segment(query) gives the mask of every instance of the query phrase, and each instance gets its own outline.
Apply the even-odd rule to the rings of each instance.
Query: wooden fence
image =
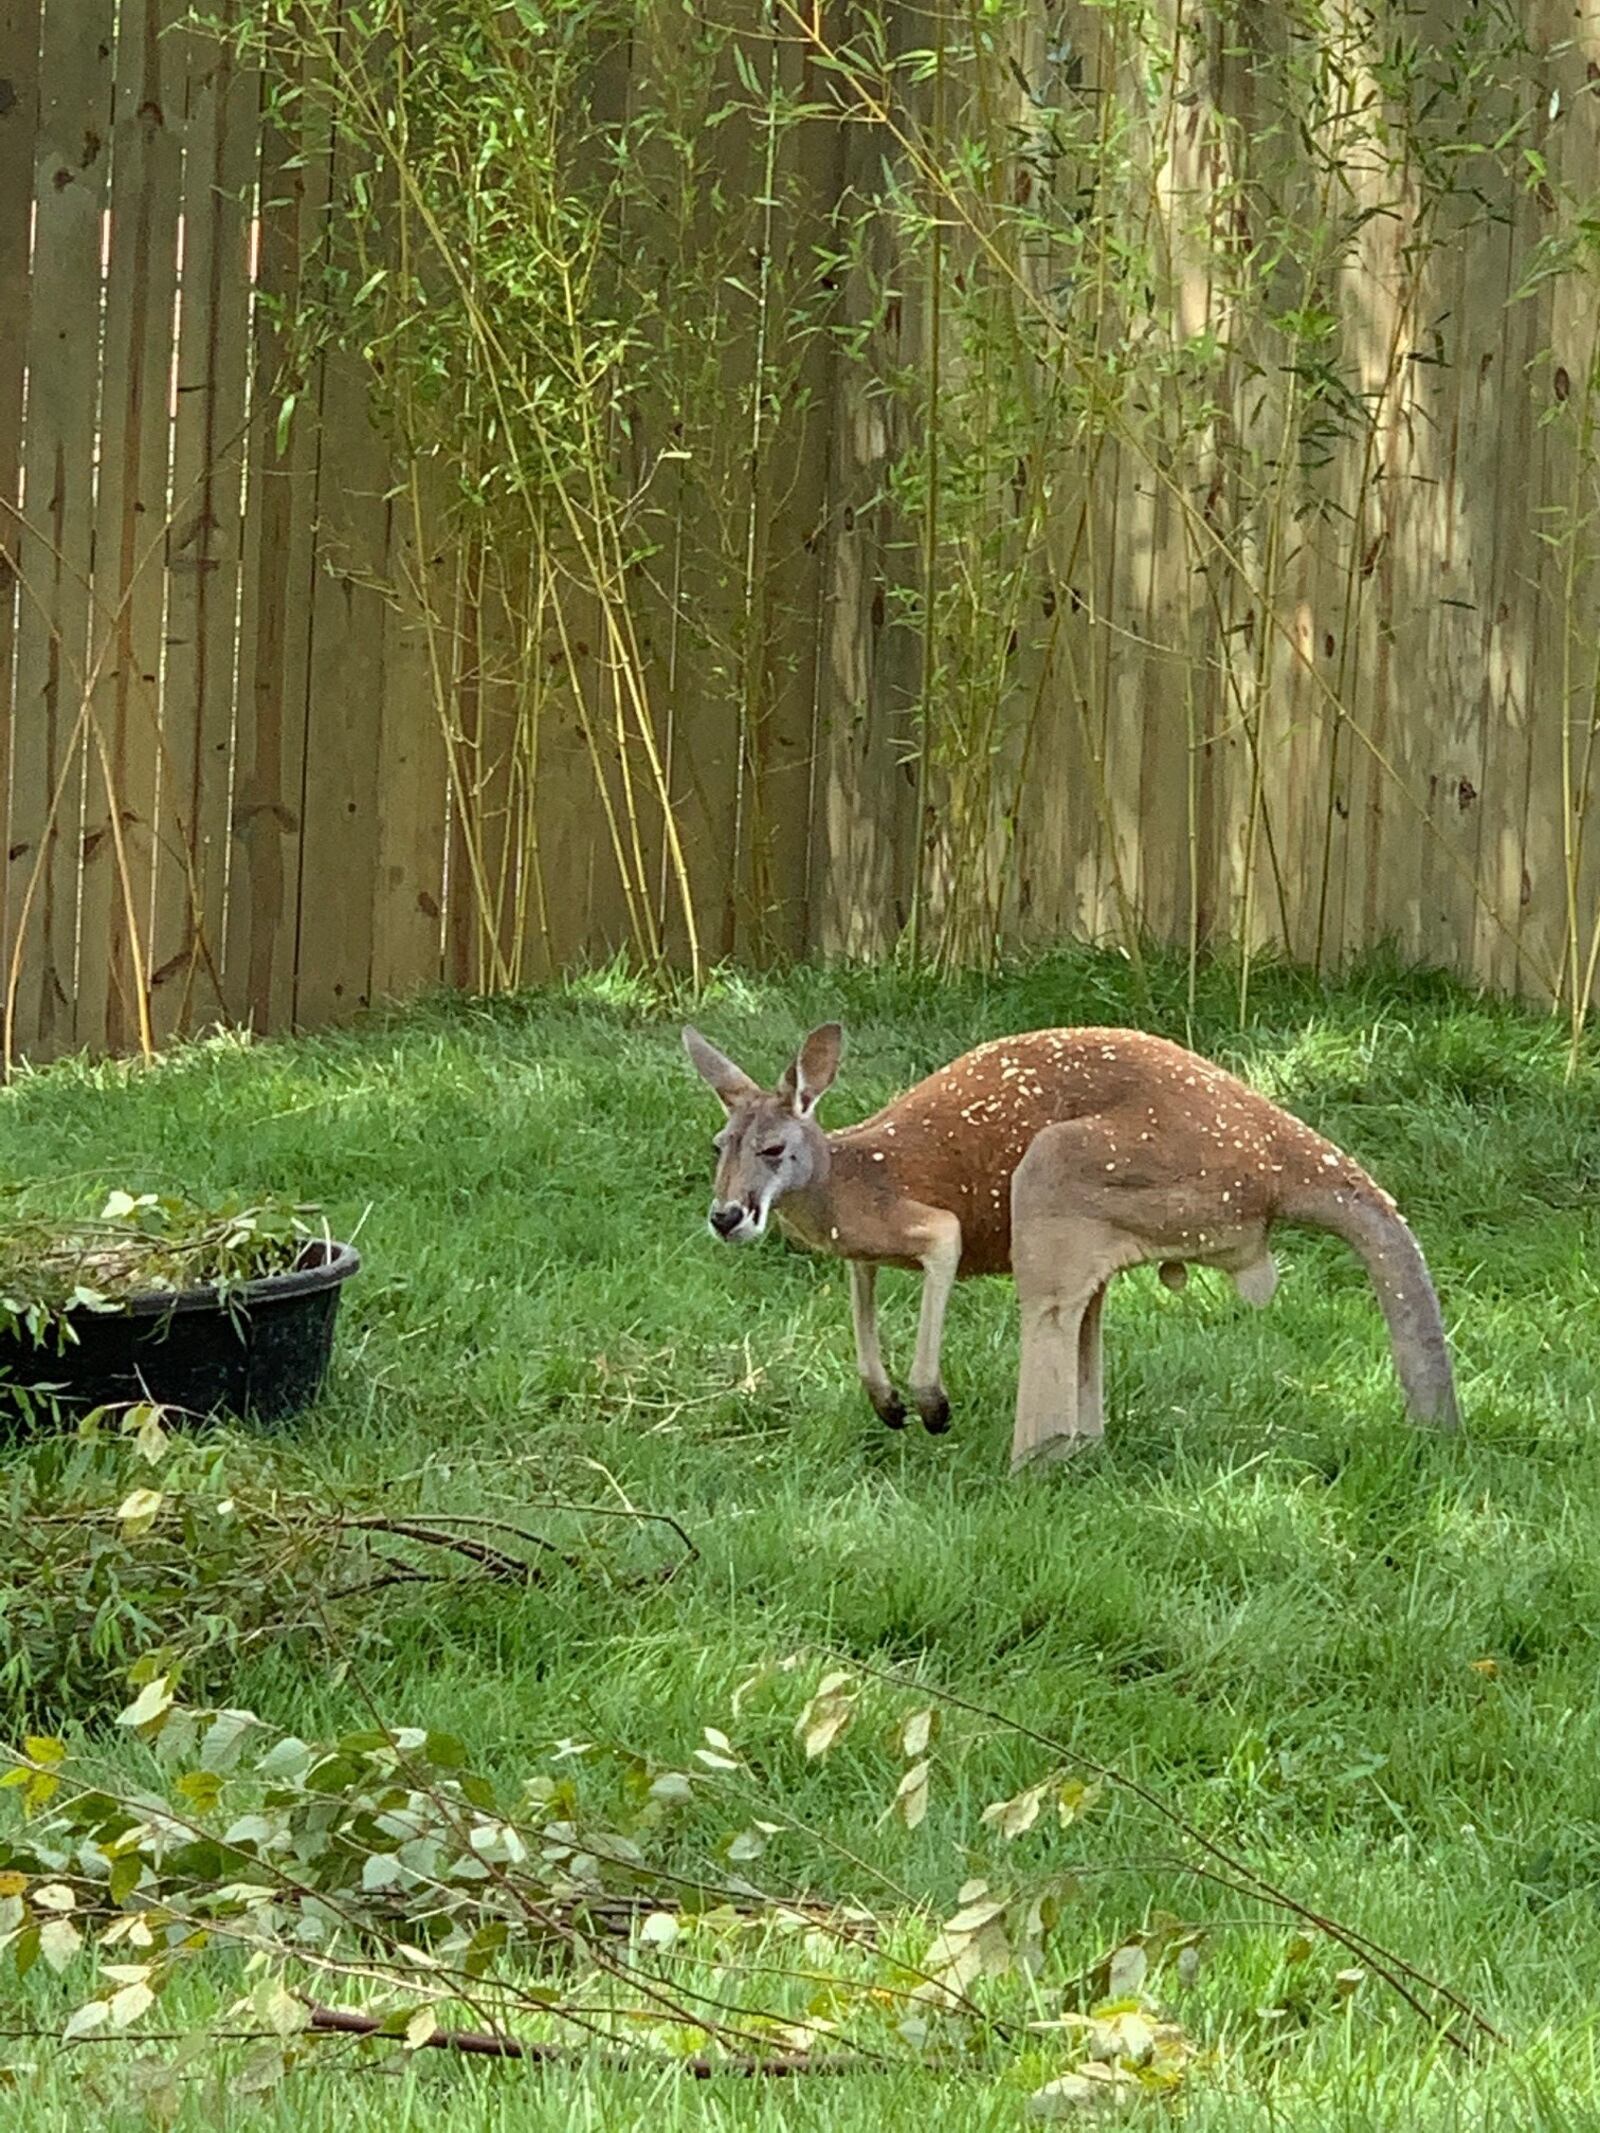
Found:
[[[0,534],[0,731],[6,744],[7,846],[3,912],[14,1052],[44,1054],[76,1046],[121,1049],[230,1015],[267,1029],[320,1021],[441,976],[446,802],[443,744],[385,575],[404,536],[391,525],[389,460],[363,405],[329,365],[281,454],[258,389],[275,371],[275,299],[292,308],[299,263],[326,206],[327,159],[296,164],[261,119],[261,82],[207,36],[185,32],[170,0],[5,0],[0,32],[0,503],[21,508]]]
[[[0,755],[6,847],[0,906],[8,1058],[149,1044],[226,1018],[264,1030],[315,1026],[429,984],[504,984],[633,939],[603,804],[616,771],[584,748],[584,691],[607,667],[603,646],[576,645],[571,705],[519,754],[520,649],[500,633],[484,555],[450,549],[446,519],[419,508],[352,354],[318,354],[286,415],[280,383],[300,278],[346,174],[337,141],[285,138],[253,68],[186,23],[181,0],[0,0]],[[1085,482],[1093,537],[1075,547],[1042,530],[1039,613],[1017,683],[1033,707],[1014,754],[1017,802],[997,820],[997,933],[1010,943],[1146,931],[1182,943],[1241,937],[1332,960],[1377,938],[1495,985],[1549,995],[1584,969],[1600,891],[1600,840],[1586,836],[1596,716],[1588,440],[1561,409],[1595,384],[1595,282],[1554,274],[1519,297],[1530,259],[1600,180],[1600,12],[1535,0],[1529,18],[1530,175],[1398,301],[1405,214],[1372,220],[1354,367],[1383,404],[1379,424],[1326,479],[1354,499],[1338,557],[1308,538],[1281,574],[1272,614],[1255,613],[1244,573],[1220,601],[1195,564],[1206,512],[1113,437]],[[706,953],[883,952],[905,927],[930,823],[917,815],[920,640],[905,618],[908,536],[884,500],[907,436],[871,380],[923,344],[912,300],[878,311],[849,356],[820,339],[792,419],[767,454],[728,449],[726,539],[759,547],[774,678],[748,733],[697,645],[693,575],[640,595],[642,668]],[[817,126],[781,150],[806,159],[817,228],[882,156],[865,127]],[[1159,147],[1158,192],[1204,189],[1209,167],[1193,126]],[[640,881],[661,871],[659,938],[681,956],[658,824],[639,860]],[[536,870],[542,922],[525,954],[518,923]],[[770,39],[774,74],[808,63],[792,39]],[[750,333],[730,341],[729,367],[761,361]],[[922,797],[936,813],[949,768],[935,760]],[[756,156],[761,143],[729,130],[717,154]],[[670,515],[674,464],[662,462],[654,501]],[[1081,9],[1091,63],[1104,11]],[[649,457],[648,409],[625,449]]]

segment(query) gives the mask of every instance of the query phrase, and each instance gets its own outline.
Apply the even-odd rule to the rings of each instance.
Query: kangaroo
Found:
[[[765,1090],[691,1027],[682,1033],[690,1061],[725,1107],[708,1223],[729,1244],[760,1238],[771,1215],[797,1243],[848,1260],[858,1369],[875,1412],[891,1428],[903,1428],[908,1413],[882,1362],[874,1303],[878,1267],[921,1269],[924,1290],[909,1392],[927,1430],[948,1429],[951,1408],[939,1374],[943,1323],[956,1279],[1011,1272],[1018,1292],[1022,1343],[1011,1469],[1070,1451],[1104,1431],[1101,1311],[1111,1278],[1139,1262],[1156,1262],[1167,1285],[1182,1287],[1189,1262],[1225,1269],[1246,1301],[1264,1306],[1277,1287],[1268,1234],[1279,1222],[1330,1231],[1350,1245],[1366,1265],[1387,1322],[1395,1364],[1412,1418],[1452,1429],[1459,1420],[1449,1353],[1435,1291],[1418,1244],[1390,1198],[1354,1159],[1233,1076],[1174,1043],[1140,1032],[1096,1028],[1035,1031],[986,1043],[929,1076],[863,1124],[828,1133],[814,1115],[838,1071],[844,1033],[835,1022],[812,1030],[772,1091]]]

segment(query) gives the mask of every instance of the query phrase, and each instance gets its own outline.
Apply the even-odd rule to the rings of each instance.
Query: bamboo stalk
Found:
[[[928,227],[926,466],[922,542],[923,648],[915,793],[914,867],[907,937],[907,953],[913,968],[921,965],[926,898],[937,660],[936,587],[940,532],[940,449],[944,242],[942,225],[934,203],[930,198]],[[934,126],[941,139],[944,129],[946,26],[943,0],[934,0]]]

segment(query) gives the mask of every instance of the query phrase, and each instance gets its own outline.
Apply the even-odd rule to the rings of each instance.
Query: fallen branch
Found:
[[[685,1560],[698,1560],[700,1551],[683,1525],[671,1514],[639,1508],[630,1504],[618,1505],[603,1505],[585,1502],[581,1503],[557,1497],[528,1498],[535,1508],[564,1510],[576,1516],[591,1516],[630,1520],[637,1523],[656,1523],[666,1526],[681,1542],[685,1550]]]
[[[469,1535],[444,1530],[444,1523],[429,1523],[379,1514],[341,1515],[332,1522],[338,1530],[369,1532],[407,1540],[453,1552],[472,1562],[492,1577],[530,1583],[540,1582],[540,1574],[534,1565]],[[507,1527],[525,1543],[555,1555],[569,1570],[579,1566],[550,1540]]]
[[[485,1514],[430,1511],[427,1521],[391,1518],[382,1514],[363,1514],[341,1517],[337,1522],[341,1528],[382,1532],[458,1552],[479,1563],[493,1577],[519,1576],[530,1582],[538,1582],[537,1572],[508,1552],[449,1529],[464,1528],[501,1535],[556,1556],[569,1570],[580,1571],[582,1566],[550,1540],[513,1521]],[[666,1583],[688,1562],[699,1559],[699,1550],[683,1525],[673,1515],[634,1507],[580,1503],[557,1497],[534,1498],[535,1508],[558,1510],[580,1517],[603,1517],[663,1525],[678,1539],[684,1550],[683,1562],[666,1564],[643,1582]]]
[[[1144,1783],[999,1711],[937,1686],[874,1665],[853,1655],[837,1654],[841,1664],[906,1693],[931,1699],[1000,1727],[1043,1748],[1062,1761],[1074,1763],[1134,1797],[1214,1859],[1224,1871],[1193,1869],[1282,1909],[1360,1959],[1449,2044],[1464,2055],[1470,2055],[1474,2044],[1419,1996],[1419,1990],[1432,1993],[1466,2023],[1479,2040],[1505,2046],[1507,2038],[1462,1994],[1359,1931],[1303,1902],[1216,1841]]]
[[[596,2052],[588,2048],[518,2039],[493,2031],[435,2029],[414,2048],[438,2049],[487,2058],[549,2064],[599,2063],[609,2070],[631,2072],[671,2068],[695,2080],[708,2080],[724,2074],[740,2078],[838,2075],[884,2070],[894,2063],[847,2055],[774,2054],[770,2059],[751,2055],[731,2055],[716,2059],[700,2056],[680,2059],[624,2053]],[[387,2033],[382,2019],[354,2010],[305,2001],[313,2032],[369,2037]]]

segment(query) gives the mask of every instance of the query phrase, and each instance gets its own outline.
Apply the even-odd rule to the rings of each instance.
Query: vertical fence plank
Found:
[[[148,1040],[148,935],[162,776],[160,698],[165,612],[165,555],[170,463],[174,301],[181,177],[183,106],[181,49],[167,32],[180,20],[183,0],[121,0],[116,55],[103,387],[98,441],[91,651],[96,679],[91,693],[81,887],[81,935],[74,1029],[77,1044],[122,1052]]]
[[[1560,330],[1576,324],[1558,281],[1541,293],[1537,334],[1518,391],[1529,438],[1523,507],[1506,534],[1522,550],[1517,622],[1525,638],[1528,699],[1521,847],[1520,901],[1514,917],[1517,942],[1516,988],[1546,998],[1561,982],[1565,928],[1563,728],[1571,719],[1579,748],[1588,706],[1569,699],[1566,654],[1581,647],[1588,617],[1568,609],[1563,592],[1567,543],[1584,538],[1571,510],[1580,463],[1573,425],[1564,421],[1558,370],[1592,361],[1593,285],[1582,289],[1583,336]],[[1562,0],[1533,0],[1526,17],[1538,67],[1549,68],[1568,43],[1570,16]],[[1527,145],[1559,167],[1564,134],[1541,98],[1533,113]],[[1537,192],[1525,198],[1525,260],[1550,231],[1550,210]]]
[[[487,779],[482,766],[481,735],[484,693],[484,557],[481,537],[475,535],[468,543],[458,584],[449,683],[455,786],[450,821],[447,975],[452,985],[469,988],[479,983],[486,960],[484,945],[485,912],[492,904],[488,886],[494,877],[496,850],[485,796]]]
[[[625,447],[630,482],[648,497],[662,549],[646,566],[630,573],[629,590],[652,682],[657,727],[670,752],[679,819],[702,935],[714,954],[743,950],[757,924],[751,883],[760,772],[756,739],[768,675],[756,620],[769,588],[747,565],[752,549],[759,555],[766,525],[761,512],[766,433],[755,422],[763,299],[780,269],[762,252],[764,131],[759,106],[776,50],[764,7],[713,11],[710,38],[689,15],[671,10],[647,10],[625,55],[613,55],[606,80],[610,110],[625,110],[616,56],[627,57],[640,98],[664,100],[675,123],[667,130],[647,129],[641,151],[649,174],[649,206],[633,203],[618,234],[625,276],[658,283],[670,296],[658,332],[660,350]],[[653,871],[650,902],[675,940],[684,938],[671,875]],[[706,292],[702,303],[673,300],[693,280]],[[608,728],[616,723],[611,705],[600,708]]]
[[[448,765],[442,714],[449,712],[448,687],[454,650],[447,632],[452,608],[453,557],[445,544],[437,499],[417,469],[419,507],[415,512],[409,480],[394,498],[388,548],[391,598],[385,620],[380,758],[375,792],[379,813],[369,993],[373,999],[389,999],[440,982]]]
[[[1584,395],[1600,386],[1600,310],[1592,279],[1578,272],[1563,277],[1554,294],[1551,339],[1553,357],[1566,370],[1569,399],[1557,402],[1567,440],[1565,450],[1585,473],[1575,511],[1572,489],[1566,500],[1571,537],[1579,542],[1568,625],[1573,630],[1572,699],[1567,708],[1572,730],[1576,877],[1576,982],[1581,993],[1600,930],[1600,680],[1600,556],[1593,514],[1600,491],[1591,443],[1584,469],[1584,448],[1575,435],[1583,420]],[[1600,165],[1600,14],[1592,7],[1564,22],[1551,61],[1562,113],[1561,138],[1554,157],[1559,180],[1574,202],[1592,200],[1595,174]]]
[[[528,735],[523,720],[528,701],[524,685],[530,649],[524,599],[525,574],[497,552],[485,555],[477,620],[478,678],[476,778],[485,895],[474,984],[488,991],[512,983],[514,951],[512,920],[525,852],[526,821],[521,806]],[[599,629],[580,631],[584,647],[579,656],[598,674],[610,675]],[[589,943],[593,913],[585,908],[574,924],[579,940]],[[587,801],[578,812],[579,827],[591,831],[593,820]],[[579,592],[575,605],[589,605]]]
[[[826,241],[838,180],[836,129],[827,119],[787,123],[786,108],[815,98],[821,85],[808,54],[768,18],[766,37],[748,47],[772,113],[770,142],[764,115],[748,143],[755,185],[741,188],[754,202],[751,225],[755,301],[748,389],[752,412],[741,564],[740,656],[749,725],[743,834],[745,917],[739,934],[743,951],[762,960],[802,946],[814,663],[811,642],[821,584],[821,524],[824,510],[827,353],[821,335],[802,328],[790,346],[791,320],[814,318],[819,297],[816,255]]]
[[[326,357],[317,421],[320,454],[315,566],[311,605],[294,1004],[294,1025],[314,1027],[346,1016],[367,1004],[371,970],[374,896],[378,892],[379,776],[388,637],[384,585],[389,529],[389,455],[371,420],[366,372],[354,354],[335,348]]]
[[[915,821],[915,772],[905,759],[919,693],[920,644],[896,611],[895,595],[913,569],[908,536],[887,495],[889,473],[903,447],[904,410],[872,387],[872,377],[905,361],[906,261],[898,255],[886,215],[875,217],[841,277],[838,324],[858,335],[867,360],[855,362],[836,347],[830,370],[831,425],[827,522],[824,530],[816,727],[822,756],[817,766],[816,862],[823,885],[813,904],[814,944],[828,954],[870,955],[890,948],[907,920],[914,851],[927,826]],[[867,126],[847,124],[840,164],[836,250],[851,255],[851,224],[866,212],[881,183],[882,145]]]
[[[1497,426],[1487,419],[1479,361],[1485,337],[1469,291],[1504,284],[1504,234],[1492,226],[1458,234],[1426,301],[1426,314],[1447,319],[1436,344],[1437,361],[1416,368],[1418,435],[1429,444],[1432,463],[1428,505],[1432,534],[1432,580],[1435,692],[1426,728],[1428,829],[1423,882],[1423,951],[1428,963],[1471,970],[1484,765],[1486,631],[1496,592],[1494,563],[1497,547],[1492,521],[1473,508],[1495,481]]]
[[[265,112],[261,147],[256,305],[252,354],[255,402],[248,452],[230,893],[225,965],[231,1011],[261,1031],[289,1027],[293,1016],[315,515],[320,365],[294,362],[294,324],[303,293],[323,266],[330,184],[328,118],[313,81],[301,80],[280,89],[299,89],[303,99]]]
[[[150,958],[152,1013],[157,1041],[213,1020],[225,1012],[222,986],[241,538],[241,495],[248,409],[252,283],[250,229],[258,148],[259,80],[223,42],[193,31],[182,39],[186,99],[181,292],[173,447],[172,518],[167,545],[167,639],[162,711],[165,780]]]
[[[82,715],[89,652],[95,438],[100,367],[103,217],[109,161],[114,0],[51,0],[44,13],[40,68],[41,94],[35,179],[36,236],[27,336],[28,390],[21,523],[16,551],[20,597],[17,610],[8,869],[11,936],[6,948],[18,980],[8,1017],[8,1051],[47,1052],[71,1040],[77,935]]]
[[[1190,895],[1189,820],[1193,766],[1189,756],[1186,708],[1186,651],[1189,629],[1186,544],[1170,498],[1151,478],[1149,549],[1144,584],[1139,590],[1135,629],[1144,642],[1136,650],[1131,646],[1124,662],[1136,680],[1137,703],[1130,706],[1130,726],[1141,734],[1136,771],[1130,761],[1129,777],[1137,776],[1140,825],[1140,924],[1163,940],[1181,940],[1186,936]]]
[[[31,288],[29,266],[34,194],[34,175],[41,88],[40,65],[41,0],[0,0],[0,316],[7,324],[0,336],[0,843],[9,843],[9,798],[11,789],[12,665],[18,586],[19,527],[17,518],[22,470],[22,433]],[[10,867],[0,864],[0,971],[8,954]]]

